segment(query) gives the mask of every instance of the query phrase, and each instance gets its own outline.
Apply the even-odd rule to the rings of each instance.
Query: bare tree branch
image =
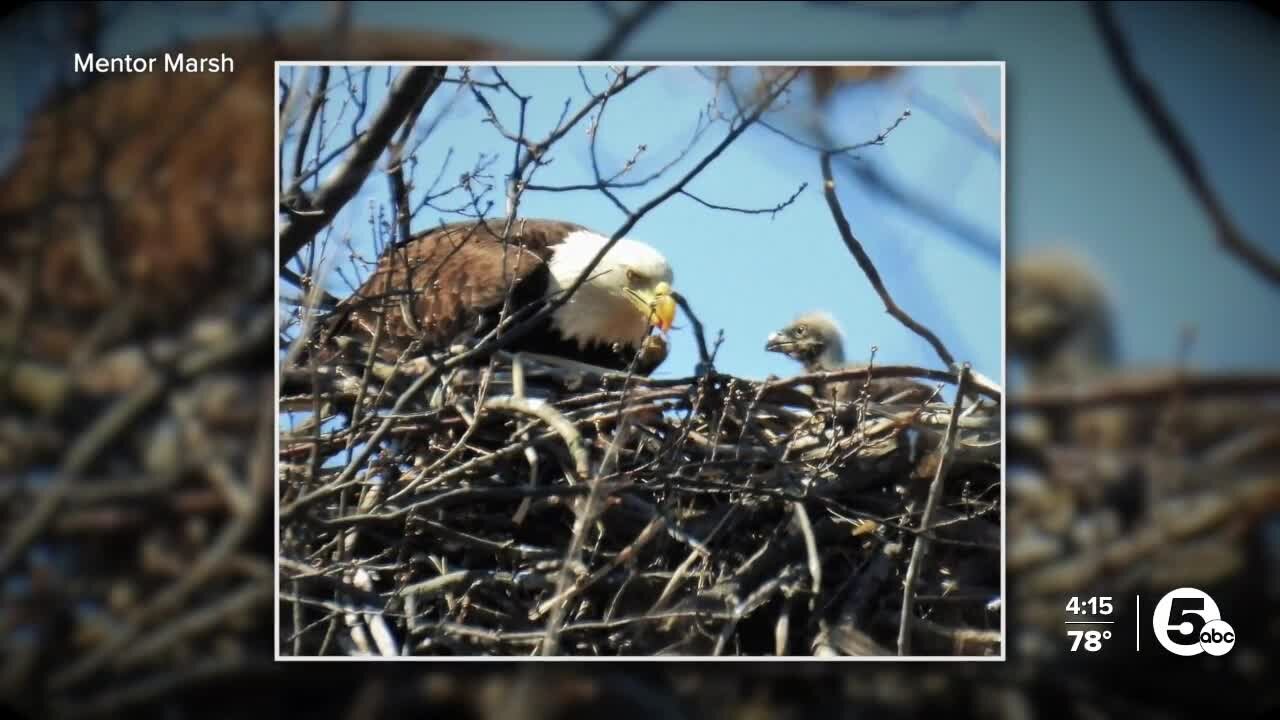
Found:
[[[994,237],[948,208],[916,191],[907,188],[887,176],[872,164],[842,157],[843,167],[867,188],[943,230],[990,261],[999,262],[1001,254],[999,238]]]
[[[601,61],[615,58],[626,43],[636,31],[658,11],[668,4],[665,0],[649,0],[627,15],[619,15],[607,7],[615,24],[608,35],[598,46],[587,54],[587,61]]]
[[[956,0],[949,2],[928,2],[915,4],[899,3],[865,2],[850,0],[809,0],[810,4],[826,8],[836,8],[864,12],[870,15],[878,15],[891,19],[900,19],[905,20],[936,17],[956,17],[976,7],[978,3],[972,0]]]
[[[279,242],[281,263],[287,263],[304,245],[312,240],[317,232],[331,222],[338,212],[357,192],[394,135],[424,97],[434,92],[447,69],[443,67],[415,67],[407,69],[397,79],[383,107],[365,135],[356,143],[343,165],[312,195],[302,195],[299,188],[295,197],[281,199],[290,208],[292,217],[282,230]]]
[[[834,144],[833,139],[822,134],[823,144],[811,143],[796,137],[792,134],[766,122],[759,123],[762,127],[796,145],[821,153],[828,153],[834,155],[850,153],[862,149],[874,146],[884,145],[890,134],[912,115],[910,110],[904,110],[893,123],[871,140],[838,146]]]
[[[588,279],[605,256],[644,216],[679,192],[727,149],[741,135],[752,126],[795,78],[797,73],[793,71],[789,76],[777,83],[773,89],[751,113],[739,119],[717,146],[709,152],[677,182],[635,210],[629,212],[626,220],[585,267],[575,282],[527,319],[508,330],[499,325],[486,339],[467,352],[453,357],[445,363],[445,367],[454,367],[477,355],[508,347],[525,336],[531,330],[570,300],[577,291]]]
[[[1162,400],[1176,394],[1189,398],[1218,397],[1255,397],[1280,394],[1280,374],[1244,373],[1201,375],[1189,375],[1178,371],[1168,372],[1145,372],[1141,375],[1112,377],[1082,387],[1074,385],[1040,387],[1018,394],[1011,405],[1021,411],[1034,411],[1064,408],[1085,408],[1139,404]]]
[[[704,328],[701,322],[682,293],[673,292],[673,296],[693,326],[693,331],[699,354],[699,362],[702,368],[710,370],[712,359],[708,349],[704,333]]]
[[[530,163],[540,159],[548,147],[565,136],[585,117],[589,115],[591,111],[658,68],[654,66],[647,66],[632,74],[629,68],[624,68],[604,92],[592,93],[593,97],[570,118],[557,124],[556,128],[543,140],[526,147],[526,153],[516,168],[516,177],[523,177],[524,171]]]
[[[1280,261],[1270,257],[1248,239],[1234,221],[1207,176],[1185,136],[1176,126],[1172,113],[1149,80],[1136,65],[1130,46],[1120,29],[1108,2],[1091,2],[1090,8],[1114,69],[1133,101],[1144,115],[1158,141],[1164,146],[1217,230],[1219,241],[1225,249],[1239,257],[1246,265],[1272,283],[1280,284]]]
[[[317,117],[322,106],[326,101],[330,69],[327,65],[319,67],[319,76],[316,84],[316,88],[296,147],[293,176],[296,186],[300,187],[300,183],[296,180],[302,173],[305,160],[306,151],[310,141],[310,137]]]
[[[762,392],[766,393],[774,390],[817,383],[825,384],[863,380],[873,376],[880,379],[893,378],[918,378],[941,382],[954,383],[957,379],[955,373],[913,366],[899,365],[884,365],[873,368],[854,368],[799,375],[787,378],[770,381],[762,386]],[[977,382],[977,374],[970,370],[968,384],[980,394],[999,402],[1002,396],[1002,388],[994,384]],[[653,381],[655,385],[662,381]]]
[[[1001,255],[1000,241],[958,214],[918,192],[910,189],[891,179],[873,165],[847,155],[852,152],[866,147],[883,144],[889,133],[911,114],[906,110],[891,126],[872,140],[846,145],[839,145],[826,127],[816,126],[806,132],[816,138],[816,142],[806,141],[770,123],[761,123],[762,127],[799,146],[818,152],[840,156],[841,167],[870,190],[948,233],[989,260],[999,262]]]
[[[941,455],[918,527],[922,533],[930,530],[953,454],[953,449],[960,419],[961,405],[968,380],[969,368],[967,364],[959,370],[956,395],[944,441],[938,451]],[[915,587],[921,567],[929,546],[929,539],[923,535],[916,537],[904,582],[904,588],[898,639],[898,656],[910,654],[910,635],[914,617]]]
[[[836,225],[845,244],[884,303],[887,312],[929,343],[948,368],[954,367],[955,359],[933,332],[915,320],[898,306],[889,293],[871,259],[855,236],[843,211],[836,193],[831,166],[832,152],[825,152],[820,155],[824,184],[824,194]]]
[[[715,204],[705,200],[686,190],[681,190],[680,194],[693,200],[702,206],[712,209],[751,215],[758,214],[767,214],[773,217],[792,204],[807,187],[807,183],[801,183],[797,190],[787,199],[772,207],[766,208],[744,208]]]
[[[942,102],[931,95],[920,90],[914,90],[911,95],[912,104],[973,143],[977,147],[999,161],[1001,150],[1001,136],[998,130],[989,126],[982,115],[977,113],[977,108],[973,108],[969,115],[950,109]]]

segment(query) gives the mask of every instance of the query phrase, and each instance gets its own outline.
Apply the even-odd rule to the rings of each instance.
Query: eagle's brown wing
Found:
[[[384,322],[379,354],[398,353],[413,339],[421,339],[423,351],[447,346],[463,333],[475,331],[479,322],[490,321],[500,311],[509,290],[512,294],[512,312],[544,295],[549,282],[544,268],[552,248],[565,234],[585,228],[558,220],[515,220],[504,244],[505,219],[450,224],[429,230],[384,253],[370,277],[337,309],[342,320],[336,327],[340,332],[372,338],[381,316]]]

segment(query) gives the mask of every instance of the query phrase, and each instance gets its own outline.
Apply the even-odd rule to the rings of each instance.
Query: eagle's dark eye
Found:
[[[628,268],[625,273],[626,279],[628,283],[633,283],[637,280],[638,274],[634,269]]]
[[[807,328],[803,325],[798,325],[794,330],[794,334],[798,337],[802,337],[806,334]]]

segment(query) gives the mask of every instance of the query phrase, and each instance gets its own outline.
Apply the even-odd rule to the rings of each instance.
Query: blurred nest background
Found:
[[[282,395],[282,411],[321,409],[293,427],[282,426],[280,454],[282,654],[465,655],[896,655],[902,624],[909,625],[906,653],[925,655],[1000,655],[1001,457],[999,406],[965,402],[948,445],[953,405],[938,399],[925,403],[872,402],[867,396],[839,406],[798,389],[806,377],[757,383],[709,371],[693,378],[662,380],[570,370],[507,356],[483,368],[443,374],[378,371],[295,372],[284,384],[319,389]],[[914,611],[904,620],[904,581],[921,537],[933,545],[929,559],[916,572]],[[921,524],[933,482],[940,484],[927,526]],[[884,368],[889,376],[918,369]]]
[[[417,714],[470,718],[886,717],[1272,717],[1280,704],[1277,685],[1280,471],[1275,411],[1280,385],[1274,366],[1254,374],[1182,371],[1127,374],[1114,365],[1091,366],[1063,383],[1032,381],[1008,398],[1008,663],[600,664],[589,674],[554,664],[511,667],[479,665],[272,663],[274,643],[269,433],[274,421],[270,330],[253,339],[259,349],[207,365],[173,363],[190,352],[220,347],[219,316],[240,331],[275,299],[242,270],[271,257],[269,170],[207,175],[210,185],[184,183],[160,161],[185,151],[226,159],[224,170],[270,157],[272,62],[293,46],[300,58],[520,57],[519,52],[422,34],[391,36],[360,30],[345,47],[325,37],[309,45],[296,33],[204,46],[205,55],[227,50],[243,61],[229,83],[250,92],[211,92],[196,75],[179,84],[162,75],[132,75],[127,83],[66,89],[37,114],[6,177],[0,239],[8,261],[0,269],[0,493],[4,522],[0,596],[0,716],[16,710],[28,717],[227,717],[252,701],[259,710],[349,719]],[[1112,645],[1099,653],[1071,653],[1060,624],[1068,595],[1132,593],[1148,599],[1190,583],[1215,596],[1241,637],[1229,657],[1184,658]],[[726,398],[759,390],[711,373],[687,380],[684,397],[706,397],[703,405],[644,419],[626,447],[716,426],[716,416],[744,417]],[[581,500],[565,490],[574,465],[563,440],[542,426],[537,485],[520,527],[549,526],[556,532],[524,543],[545,548],[571,534],[577,516],[566,506],[552,523],[551,499]],[[789,636],[796,648],[840,620],[814,602],[807,548],[773,556],[794,567]],[[686,542],[693,537],[719,552],[766,543],[693,533],[679,512],[668,512],[636,557],[652,559],[658,541],[700,564],[707,583],[724,579]],[[903,561],[866,547],[886,532],[884,546],[912,536],[888,523],[863,536],[816,499],[801,500],[816,538],[823,519],[838,524],[844,547],[900,574]],[[619,539],[590,530],[611,556],[587,546],[574,567],[606,567],[654,518],[604,507],[600,526],[634,528]],[[715,504],[774,514],[769,530],[795,543],[795,499],[742,492]],[[162,401],[146,390],[155,369],[144,366],[143,382],[81,383],[79,377],[104,379],[105,359],[151,358],[176,349],[158,368],[165,381]],[[202,232],[189,193],[206,188],[226,211],[245,212],[244,235]],[[115,143],[121,136],[162,141],[186,90],[202,98],[214,123],[179,123],[181,141],[148,148]],[[556,398],[570,419],[583,388],[531,368],[526,397]],[[98,287],[105,256],[117,289],[136,287],[147,318],[122,310],[113,286],[86,302],[83,289]],[[375,619],[390,588],[410,586],[373,565],[362,610]],[[484,421],[486,447],[509,446],[514,422],[541,423],[503,409]],[[416,405],[470,428],[476,408],[430,404],[447,379],[438,377]],[[104,26],[97,3],[75,5],[72,41],[89,43]],[[834,429],[830,411],[780,388],[773,403]],[[771,483],[816,495],[814,474],[771,461]],[[603,463],[619,422],[609,418],[602,429],[578,428],[594,463]],[[703,493],[627,489],[657,511],[669,497],[697,509],[712,503]],[[382,524],[361,521],[335,528],[313,519],[305,524],[376,546]],[[768,447],[729,421],[715,445]],[[225,243],[245,265],[186,263]],[[754,613],[765,625],[756,648],[774,649],[779,611]],[[673,386],[594,380],[604,391],[636,394]],[[530,464],[523,454],[506,460],[517,490],[526,493]],[[450,537],[456,549],[514,565],[510,555]],[[217,452],[174,460],[194,446],[167,442],[190,433]],[[502,527],[511,528],[525,498],[500,497]],[[135,187],[139,175],[164,194],[145,197],[105,191]],[[860,502],[908,504],[884,494],[850,485]],[[823,567],[822,592],[834,592],[841,566]],[[648,482],[659,479],[621,453],[617,462]],[[706,458],[693,436],[665,446]],[[334,640],[353,644],[344,606]],[[347,498],[387,498],[373,481]],[[445,604],[470,585],[414,602]],[[612,567],[613,577],[641,576],[645,565]],[[1053,308],[1078,308],[1069,295],[1050,295]],[[231,157],[226,151],[253,141],[262,149]],[[189,221],[176,223],[131,224],[169,215]],[[294,605],[284,602],[279,621],[288,629]],[[1039,353],[1010,346],[1011,356],[1025,360]],[[954,507],[957,486],[948,481],[945,506]],[[216,135],[217,127],[235,129],[235,143]],[[201,303],[210,285],[227,293]],[[855,627],[886,640],[862,618]],[[171,448],[147,461],[146,447]],[[34,277],[51,277],[36,296]],[[70,57],[60,35],[56,58]],[[503,359],[489,382],[499,388]],[[939,543],[941,552],[975,549]],[[389,628],[404,621],[381,612]],[[623,31],[605,49],[621,47]]]

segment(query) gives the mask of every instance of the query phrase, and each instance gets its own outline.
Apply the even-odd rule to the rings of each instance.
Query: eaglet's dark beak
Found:
[[[771,352],[785,352],[794,344],[790,336],[781,332],[774,332],[768,338],[765,347],[766,351]]]

